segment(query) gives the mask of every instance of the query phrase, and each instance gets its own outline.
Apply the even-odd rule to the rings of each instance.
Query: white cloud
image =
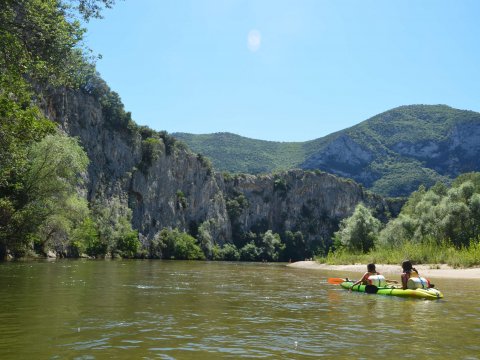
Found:
[[[249,31],[247,38],[247,43],[248,49],[252,52],[254,52],[258,51],[261,45],[261,35],[259,31],[254,29]]]

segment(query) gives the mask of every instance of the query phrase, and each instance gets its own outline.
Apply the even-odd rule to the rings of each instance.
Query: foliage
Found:
[[[423,186],[417,192],[413,193],[403,208],[399,217],[391,221],[380,234],[380,243],[385,246],[394,247],[409,241],[420,243],[428,239],[434,239],[437,243],[447,242],[458,248],[464,247],[470,244],[471,239],[477,238],[480,233],[480,173],[470,173],[457,178],[450,189],[439,184],[427,191]]]
[[[399,263],[407,257],[416,263],[447,263],[453,266],[472,266],[480,264],[480,173],[468,173],[458,177],[450,188],[440,183],[427,190],[425,187],[421,187],[411,195],[397,218],[389,221],[385,227],[378,235],[378,241],[375,248],[370,247],[368,252],[360,253],[359,248],[344,246],[320,260],[332,263],[347,263],[363,261],[368,262]],[[345,223],[351,222],[346,218]]]
[[[18,253],[22,252],[22,248],[29,245],[30,240],[35,240],[40,250],[44,251],[49,243],[55,242],[58,247],[65,242],[74,227],[83,221],[88,214],[87,202],[76,193],[76,187],[81,183],[81,179],[78,175],[86,170],[88,158],[76,139],[57,134],[47,136],[38,143],[33,143],[28,149],[23,173],[15,189],[2,203],[3,212],[10,211],[10,215],[7,221],[2,225],[1,240],[3,245]]]
[[[214,248],[215,242],[212,235],[216,233],[216,229],[217,225],[216,221],[213,218],[204,222],[198,227],[197,240],[201,249],[205,255],[207,259],[214,259]],[[219,249],[216,250],[219,251]]]
[[[203,155],[211,160],[214,168],[220,171],[228,171],[234,173],[267,173],[277,170],[284,170],[298,166],[302,161],[304,154],[301,143],[274,142],[268,141],[250,139],[229,133],[220,133],[204,135],[197,135],[182,133],[174,133],[173,136],[182,141],[186,142],[192,150]]]
[[[252,240],[246,243],[240,250],[240,259],[244,261],[278,261],[286,246],[282,243],[279,235],[269,230],[264,233],[257,235],[253,233],[249,235]]]
[[[377,236],[381,226],[380,221],[373,217],[372,212],[361,203],[357,205],[352,216],[341,221],[339,231],[334,234],[335,242],[338,247],[344,247],[353,252],[358,252],[363,253],[367,252],[374,247]]]
[[[152,164],[158,160],[161,154],[162,150],[161,146],[161,142],[158,138],[150,137],[142,141],[141,145],[142,153],[142,158],[139,167],[145,174],[147,170]]]
[[[85,20],[99,16],[102,6],[110,7],[113,0],[65,0],[3,0],[0,7],[0,258],[4,257],[8,249],[18,256],[24,253],[33,243],[44,252],[46,245],[56,246],[63,253],[69,236],[88,211],[86,204],[72,189],[72,185],[76,180],[87,157],[72,149],[77,146],[71,141],[55,137],[55,125],[44,116],[38,105],[44,100],[40,89],[45,90],[50,87],[77,87],[94,74],[94,66],[90,63],[93,59],[82,43],[84,32],[77,17],[82,16]],[[54,137],[41,141],[48,133]],[[74,161],[70,167],[64,165],[70,160]],[[49,151],[49,145],[61,145],[52,147]],[[75,8],[80,12],[75,14]]]
[[[277,175],[275,176],[274,185],[274,192],[278,193],[280,197],[284,199],[286,198],[289,187],[285,178],[281,178],[281,177]]]
[[[230,243],[226,243],[221,247],[217,245],[214,245],[212,249],[212,259],[215,260],[232,261],[236,261],[240,260],[240,253],[236,246],[235,245]]]
[[[186,209],[187,207],[187,200],[185,195],[182,190],[177,190],[176,194],[178,207],[182,209]]]
[[[400,247],[389,248],[380,246],[369,252],[364,254],[352,253],[345,249],[333,252],[324,257],[317,257],[316,260],[322,263],[335,264],[354,264],[363,263],[400,264],[404,259],[409,259],[416,264],[447,264],[454,267],[470,267],[480,265],[480,238],[472,241],[468,247],[463,247],[459,249],[447,243],[428,242],[422,243],[408,242]]]
[[[118,238],[116,246],[117,250],[122,257],[132,258],[136,256],[139,251],[141,244],[138,238],[138,231],[134,230],[129,230],[123,234]]]
[[[131,223],[132,211],[116,197],[100,202],[94,202],[92,206],[92,215],[95,220],[95,227],[99,237],[92,238],[87,244],[86,253],[91,256],[102,257],[106,255],[114,256],[116,254],[126,257],[134,257],[139,249],[140,244],[137,231],[133,230]]]
[[[86,253],[88,248],[90,255],[95,255],[95,253],[104,253],[107,251],[102,251],[94,248],[99,242],[99,235],[95,224],[91,217],[86,217],[73,231],[71,235],[71,247],[70,252],[73,257],[77,257],[81,256]]]
[[[114,128],[118,129],[125,128],[132,122],[131,113],[125,111],[124,106],[118,93],[110,90],[107,85],[105,90],[101,94],[99,97],[99,101],[102,107],[102,113],[106,123]]]
[[[240,259],[243,261],[259,261],[260,259],[261,253],[261,249],[256,246],[253,240],[244,246],[240,249]]]
[[[158,240],[162,253],[162,258],[166,259],[189,260],[201,260],[205,258],[204,254],[193,237],[186,233],[181,232],[177,229],[171,230],[165,228],[161,230],[158,236]]]
[[[281,241],[279,234],[274,233],[270,230],[266,231],[261,238],[261,259],[267,261],[279,261],[280,255],[285,249],[285,245]]]
[[[305,240],[303,234],[299,231],[294,233],[290,231],[286,231],[284,237],[285,248],[284,255],[285,260],[297,261],[305,259],[306,245]]]

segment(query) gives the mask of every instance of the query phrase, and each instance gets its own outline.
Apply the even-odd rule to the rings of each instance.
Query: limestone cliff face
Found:
[[[94,97],[78,92],[57,92],[47,110],[50,116],[57,121],[65,132],[80,139],[90,159],[87,180],[87,192],[89,201],[99,200],[106,202],[111,198],[115,197],[133,210],[133,225],[147,241],[164,227],[177,228],[184,231],[188,231],[206,220],[212,218],[217,220],[219,229],[216,235],[220,241],[225,241],[230,233],[228,217],[222,192],[210,168],[195,155],[181,147],[168,150],[164,141],[160,138],[158,157],[151,164],[145,165],[142,158],[142,136],[138,128],[131,128],[109,124],[106,120],[100,104]]]
[[[301,231],[310,242],[329,243],[333,232],[337,230],[339,222],[344,218],[352,214],[357,204],[362,203],[374,209],[380,218],[385,218],[386,214],[392,212],[396,214],[399,210],[380,197],[368,192],[353,181],[347,180],[322,172],[311,172],[299,170],[292,170],[285,173],[261,176],[243,175],[225,182],[225,191],[228,198],[234,198],[238,194],[244,195],[247,200],[247,204],[237,218],[232,218],[233,230],[243,233],[256,229],[263,231],[271,229],[275,232],[282,233],[287,230],[294,231]]]
[[[201,223],[208,220],[214,220],[216,227],[215,239],[220,243],[229,242],[240,233],[265,231],[269,229],[281,233],[286,230],[302,231],[309,241],[329,241],[340,220],[352,213],[356,204],[363,202],[377,210],[378,214],[386,214],[389,206],[383,198],[371,195],[353,181],[347,181],[325,173],[294,170],[276,175],[254,176],[249,175],[226,178],[219,174],[215,174],[202,157],[192,153],[183,146],[177,146],[167,143],[169,138],[159,137],[156,155],[145,162],[144,135],[138,126],[112,124],[106,117],[105,110],[95,97],[81,92],[57,91],[46,106],[48,115],[57,122],[66,133],[79,138],[91,161],[86,179],[86,193],[90,201],[103,201],[108,203],[109,199],[116,198],[133,210],[133,227],[138,229],[145,243],[152,239],[156,233],[165,227],[174,228],[194,233]],[[237,212],[232,211],[232,205],[241,195],[245,199]]]

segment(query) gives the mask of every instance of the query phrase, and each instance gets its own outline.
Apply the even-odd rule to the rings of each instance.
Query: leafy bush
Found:
[[[249,242],[245,246],[240,249],[240,259],[243,261],[259,261],[262,251],[261,249],[257,247],[253,241]]]
[[[233,261],[237,261],[240,260],[240,254],[237,248],[234,244],[227,243],[222,246],[224,247],[219,247],[218,245],[214,245],[212,249],[212,259],[215,260]]]
[[[200,260],[205,259],[205,256],[194,238],[187,233],[181,232],[177,229],[172,230],[166,229],[162,229],[159,235],[159,242],[162,249],[162,258],[167,259],[190,260]]]
[[[337,246],[344,247],[351,251],[364,253],[367,252],[374,247],[381,225],[380,221],[373,217],[371,211],[362,204],[358,204],[352,216],[341,221],[339,231],[334,234],[335,242]]]
[[[285,247],[283,259],[287,260],[296,261],[303,260],[305,256],[306,245],[305,240],[302,233],[298,231],[294,233],[290,231],[286,231],[284,238]]]
[[[138,237],[138,231],[134,230],[128,232],[119,238],[117,241],[116,247],[122,257],[132,258],[136,256],[140,248],[141,244]]]
[[[161,154],[161,142],[158,138],[150,137],[142,141],[141,145],[142,153],[142,157],[141,162],[139,165],[140,170],[146,172],[149,167],[151,167],[154,162],[158,160]]]

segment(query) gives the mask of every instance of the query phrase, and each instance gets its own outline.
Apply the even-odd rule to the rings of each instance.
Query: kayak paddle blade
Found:
[[[345,279],[339,278],[328,278],[328,283],[338,285],[346,281]]]

